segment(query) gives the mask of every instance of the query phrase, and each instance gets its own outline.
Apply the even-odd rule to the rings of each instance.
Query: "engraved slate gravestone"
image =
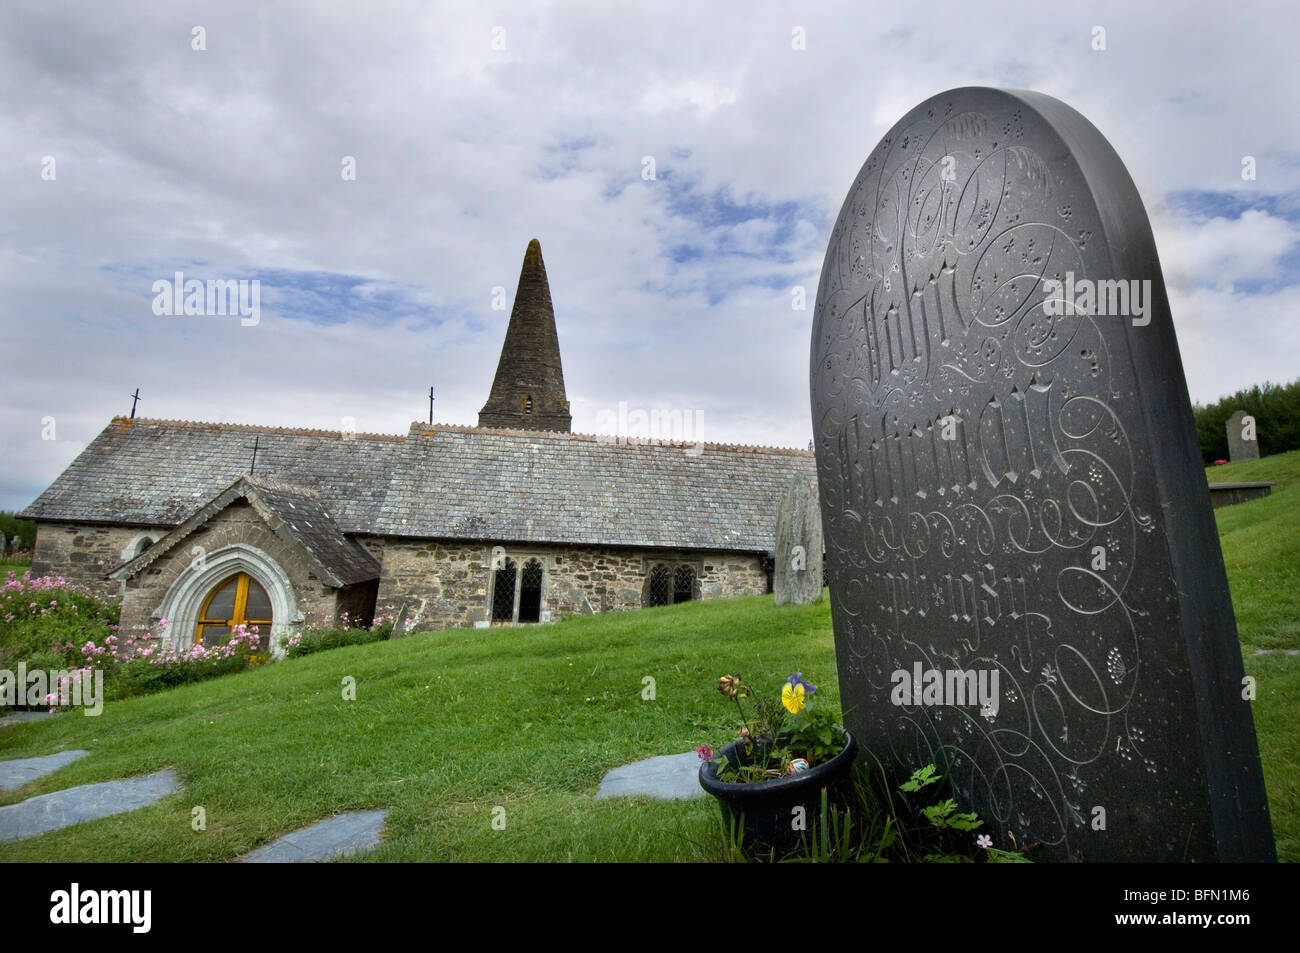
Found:
[[[1255,419],[1242,410],[1233,413],[1226,426],[1230,462],[1235,462],[1240,460],[1259,459],[1259,448],[1256,431]]]
[[[773,590],[775,606],[786,603],[807,604],[820,600],[822,594],[823,564],[823,540],[821,515],[815,491],[809,478],[801,475],[793,479],[783,499],[776,523]]]
[[[1154,242],[1138,192],[1117,155],[1091,123],[1059,101],[1031,92],[966,87],[936,96],[910,111],[873,150],[850,189],[829,243],[818,290],[811,359],[813,420],[841,691],[848,726],[866,747],[904,772],[932,761],[950,765],[958,797],[980,813],[998,847],[1042,843],[1034,858],[1065,860],[1272,860],[1274,847],[1231,604],[1181,363]]]

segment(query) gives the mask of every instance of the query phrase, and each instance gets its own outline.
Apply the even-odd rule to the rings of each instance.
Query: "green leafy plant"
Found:
[[[823,795],[820,813],[810,820],[810,833],[804,852],[787,859],[794,862],[905,863],[1030,863],[1022,851],[993,848],[991,835],[971,836],[984,825],[974,812],[961,812],[949,792],[949,780],[934,763],[917,769],[902,784],[891,784],[879,760],[869,759],[875,763],[860,763],[854,773],[854,795],[847,810],[836,806]]]

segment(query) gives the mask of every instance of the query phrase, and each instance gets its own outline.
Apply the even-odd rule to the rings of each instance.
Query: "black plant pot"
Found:
[[[849,806],[852,789],[852,770],[859,746],[850,733],[844,732],[845,746],[834,758],[803,772],[757,783],[729,783],[718,779],[719,764],[712,761],[701,764],[699,776],[701,786],[718,800],[723,817],[729,828],[741,824],[740,848],[747,857],[779,859],[799,850],[820,814],[822,790],[827,792],[828,805]],[[753,761],[740,740],[720,750],[719,755],[731,766],[747,764]]]

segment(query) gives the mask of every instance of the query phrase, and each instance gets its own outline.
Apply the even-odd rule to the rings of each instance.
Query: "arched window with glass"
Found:
[[[226,578],[210,592],[200,611],[195,640],[206,647],[218,646],[228,641],[235,627],[242,624],[251,629],[257,626],[261,646],[268,645],[273,619],[271,601],[264,587],[249,574],[241,572]]]

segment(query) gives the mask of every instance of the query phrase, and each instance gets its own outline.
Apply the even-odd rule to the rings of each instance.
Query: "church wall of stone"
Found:
[[[135,556],[132,546],[144,533],[156,541],[170,530],[166,527],[126,527],[46,522],[39,522],[31,570],[33,576],[60,575],[72,584],[85,586],[101,597],[115,596],[121,592],[120,582],[106,578],[106,574]]]
[[[671,566],[688,565],[695,569],[702,599],[766,593],[767,579],[760,556],[729,553],[664,553],[624,548],[529,545],[502,545],[503,555],[522,568],[531,557],[541,560],[545,570],[543,607],[553,622],[572,614],[591,614],[640,608],[648,569],[659,561]],[[418,631],[471,625],[488,619],[494,548],[489,544],[389,538],[383,542],[383,567],[376,613],[397,613],[404,604]]]
[[[769,591],[768,576],[761,557],[738,554],[714,554],[711,558],[703,559],[703,572],[700,578],[701,598],[723,598],[740,595],[764,594]]]
[[[203,527],[185,539],[182,544],[150,566],[145,572],[127,582],[123,597],[121,624],[123,628],[148,628],[156,622],[153,612],[162,604],[167,593],[184,572],[192,572],[192,564],[198,555],[192,551],[197,545],[206,553],[214,553],[229,545],[240,543],[255,547],[265,553],[283,569],[291,581],[294,597],[304,622],[325,621],[334,617],[338,611],[338,591],[322,584],[296,549],[279,539],[246,501],[240,501],[215,516]]]

